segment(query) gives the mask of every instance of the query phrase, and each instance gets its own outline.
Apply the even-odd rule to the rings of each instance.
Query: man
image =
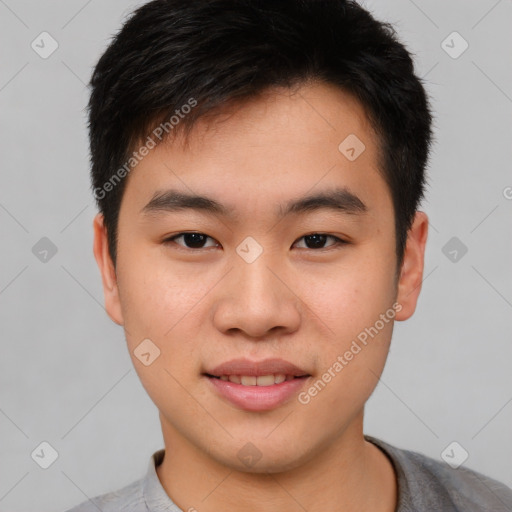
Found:
[[[418,453],[402,450],[363,433],[364,405],[375,388],[386,361],[395,320],[404,321],[413,315],[421,288],[428,223],[427,215],[418,208],[424,193],[426,167],[431,139],[431,114],[423,86],[414,73],[411,57],[387,24],[380,23],[353,1],[156,0],[140,7],[125,24],[95,67],[89,111],[93,190],[100,210],[94,221],[94,253],[102,275],[107,313],[124,329],[132,361],[145,388],[159,410],[165,447],[151,456],[146,476],[118,491],[86,501],[72,511],[223,511],[451,511],[512,510],[512,491],[500,483],[463,467],[456,470]]]

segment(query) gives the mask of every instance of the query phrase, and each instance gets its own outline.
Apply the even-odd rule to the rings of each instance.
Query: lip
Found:
[[[234,375],[261,376],[273,374],[282,374],[296,376],[302,376],[309,375],[308,372],[289,362],[282,359],[276,358],[267,359],[260,361],[254,361],[244,358],[239,358],[228,361],[221,364],[212,369],[205,372],[207,374],[219,377],[222,375]]]
[[[287,361],[280,359],[268,359],[261,361],[251,361],[247,359],[234,359],[217,366],[202,374],[212,387],[212,391],[239,409],[256,412],[274,409],[284,404],[299,392],[311,375],[297,366]],[[281,383],[268,386],[249,386],[221,380],[220,375],[234,375],[261,376],[271,374],[279,374],[292,375],[296,378]]]

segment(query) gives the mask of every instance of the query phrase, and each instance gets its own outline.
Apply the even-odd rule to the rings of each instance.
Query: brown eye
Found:
[[[332,247],[343,244],[348,243],[343,240],[333,235],[329,235],[320,233],[314,233],[309,235],[306,235],[299,240],[305,240],[306,247],[304,248],[311,249],[322,249]],[[334,240],[334,243],[329,245],[326,247],[324,246],[328,238]]]
[[[184,232],[169,238],[164,241],[164,243],[170,243],[172,242],[183,247],[191,249],[200,249],[209,247],[213,247],[217,244],[214,243],[213,245],[207,246],[205,244],[208,239],[212,240],[214,239],[202,233],[194,232]],[[180,239],[182,239],[182,244],[175,241]]]

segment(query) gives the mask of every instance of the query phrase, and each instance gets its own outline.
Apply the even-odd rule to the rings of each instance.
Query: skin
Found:
[[[413,315],[421,288],[428,223],[426,213],[418,211],[409,235],[399,281],[395,281],[396,256],[392,199],[377,167],[377,139],[358,101],[330,85],[316,83],[303,86],[295,95],[285,90],[273,90],[234,109],[214,122],[196,124],[186,148],[177,140],[155,147],[130,174],[120,209],[117,268],[112,265],[101,213],[94,220],[94,253],[102,275],[106,309],[113,321],[124,327],[129,351],[143,386],[159,410],[166,452],[157,473],[164,489],[181,509],[208,512],[228,509],[251,511],[395,511],[397,499],[396,475],[389,460],[380,450],[363,438],[364,406],[376,386],[388,354],[394,321],[390,321],[308,404],[301,404],[296,396],[278,408],[263,412],[241,411],[214,393],[202,372],[232,358],[245,357],[254,360],[280,356],[312,374],[305,390],[343,355],[360,332],[375,323],[397,301],[401,307],[394,320],[403,321]],[[328,209],[276,219],[275,206],[307,194],[337,186],[347,187],[369,207],[366,215],[341,215]],[[236,217],[216,217],[197,211],[140,213],[156,191],[169,188],[208,196],[236,210]],[[349,161],[337,148],[349,134],[356,134],[367,148],[355,161]],[[250,265],[236,253],[236,247],[249,235],[261,245],[263,253]],[[135,348],[148,337],[162,352],[150,366],[144,366],[134,355]],[[163,240],[186,230],[209,235],[204,248],[190,248],[182,238],[166,244]],[[304,236],[314,233],[332,234],[351,243],[333,247],[334,240],[327,238],[322,249],[305,243]],[[236,455],[250,441],[262,454],[255,466],[247,467]]]

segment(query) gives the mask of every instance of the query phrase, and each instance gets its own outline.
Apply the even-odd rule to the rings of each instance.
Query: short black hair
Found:
[[[379,169],[390,190],[394,208],[397,264],[397,277],[402,264],[407,235],[424,194],[426,181],[425,170],[432,138],[432,117],[428,99],[420,78],[415,75],[411,55],[399,40],[391,24],[378,21],[365,9],[352,0],[155,0],[141,6],[130,15],[97,63],[90,82],[91,94],[88,106],[92,188],[107,229],[109,251],[115,266],[117,253],[117,224],[122,197],[128,174],[142,157],[161,141],[181,133],[187,138],[198,119],[221,114],[229,104],[240,104],[273,88],[292,88],[313,82],[333,84],[360,102],[379,140]]]

